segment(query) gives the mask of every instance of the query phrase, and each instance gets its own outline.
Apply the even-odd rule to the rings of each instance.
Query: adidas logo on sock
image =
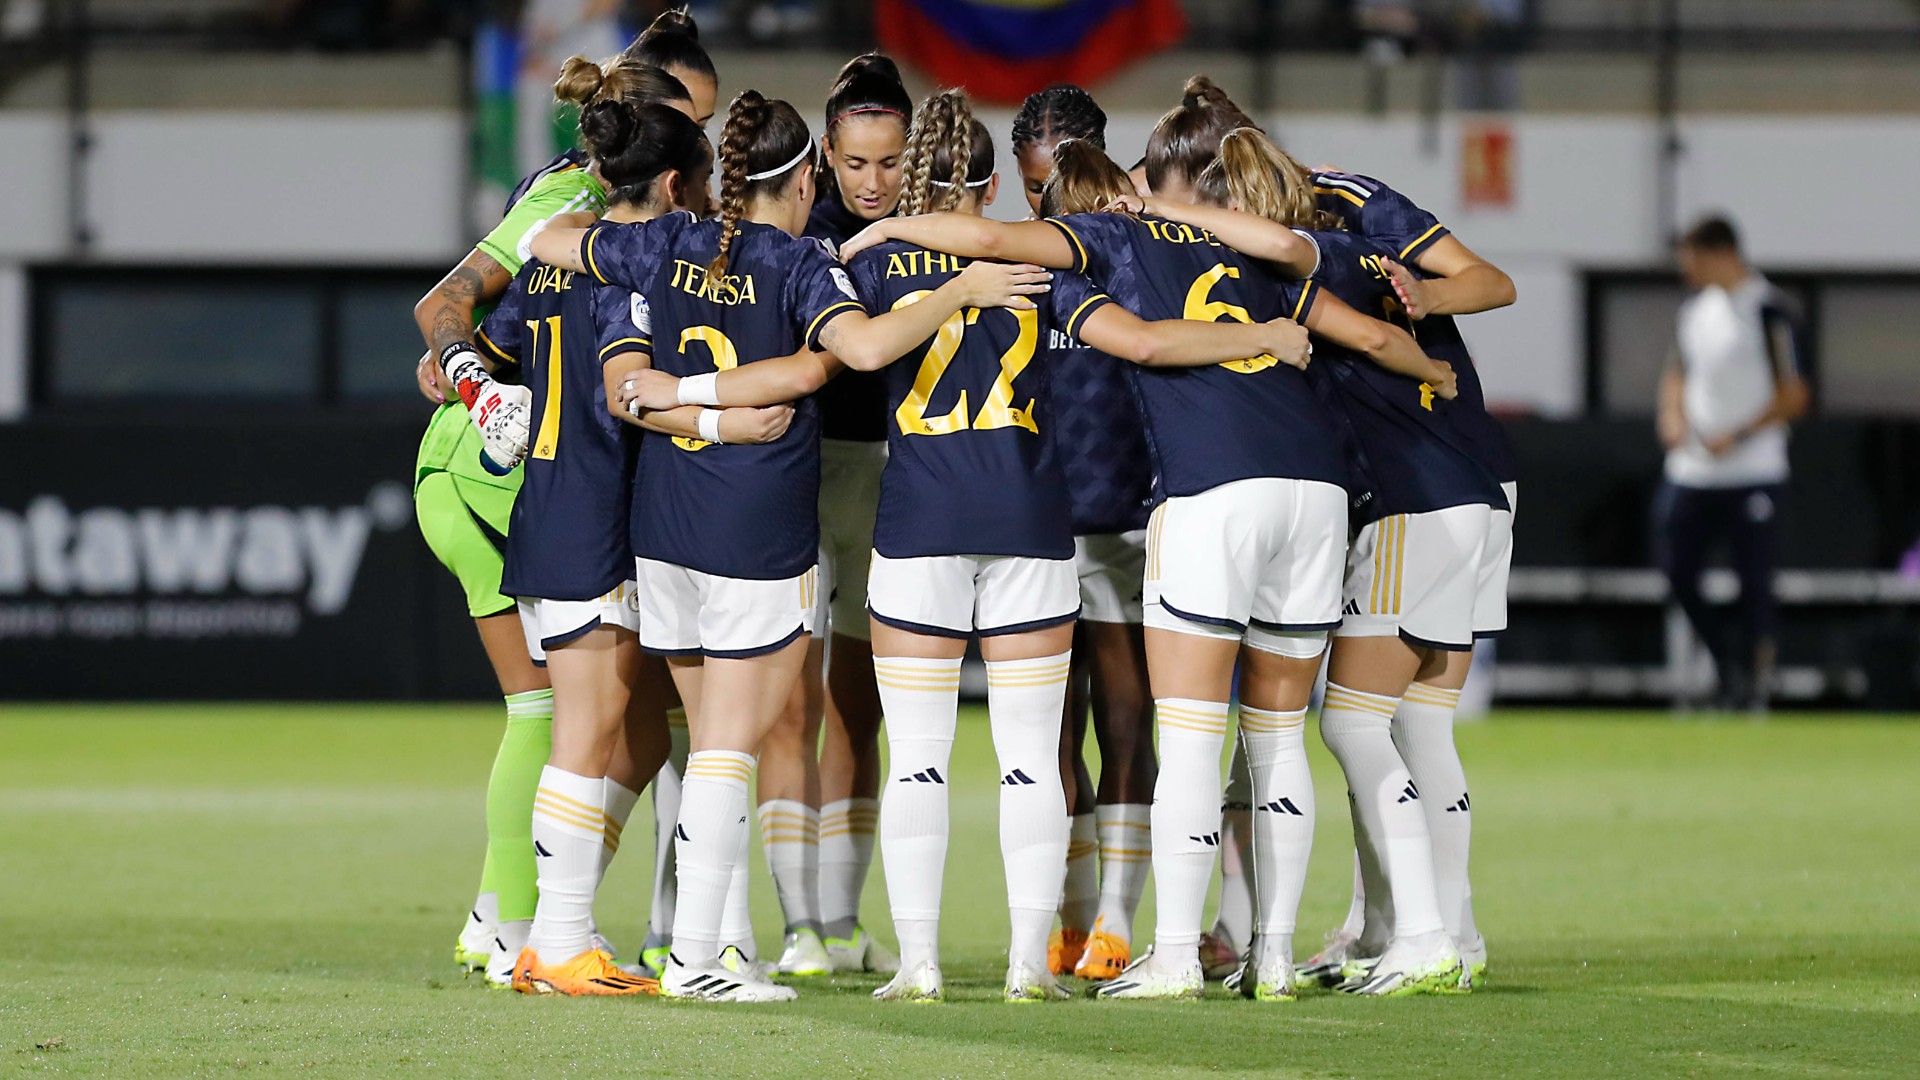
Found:
[[[1462,797],[1455,803],[1446,807],[1446,812],[1469,812],[1471,808],[1469,796],[1463,793]]]
[[[552,853],[546,849],[541,843],[536,840],[534,844],[535,851],[537,856],[546,857],[551,857]]]
[[[1296,816],[1304,816],[1303,812],[1287,797],[1282,798],[1257,807],[1261,811],[1290,814]]]
[[[918,782],[923,783],[946,784],[945,780],[936,768],[929,768],[901,778],[900,782]]]
[[[1015,786],[1032,785],[1037,783],[1020,769],[1016,768],[1004,777],[1000,783],[1004,786],[1010,785]]]
[[[691,838],[686,832],[683,825],[676,824],[674,835],[677,839],[682,841],[691,842]]]
[[[1217,847],[1220,842],[1221,833],[1217,832],[1213,832],[1202,835],[1190,835],[1189,839],[1199,843],[1203,843],[1210,847]]]
[[[1402,804],[1419,799],[1419,795],[1415,784],[1409,779],[1400,797],[1396,801],[1397,804]]]
[[[1361,611],[1356,599],[1348,599],[1345,603],[1341,611],[1342,615],[1360,615]]]

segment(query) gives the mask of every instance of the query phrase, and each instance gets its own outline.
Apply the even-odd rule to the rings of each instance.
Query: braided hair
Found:
[[[1069,83],[1057,83],[1026,97],[1016,117],[1012,131],[1013,146],[1017,152],[1031,146],[1047,146],[1069,138],[1084,140],[1099,149],[1105,149],[1106,114],[1084,89]]]
[[[903,156],[899,213],[909,216],[955,209],[969,190],[983,186],[994,173],[994,151],[989,131],[974,117],[965,91],[950,88],[933,94],[918,105]]]
[[[718,149],[720,175],[720,232],[717,255],[707,270],[712,277],[725,275],[731,247],[750,199],[781,189],[798,168],[811,168],[811,162],[798,160],[811,143],[810,131],[795,109],[784,100],[768,99],[751,88],[738,95],[730,104]]]

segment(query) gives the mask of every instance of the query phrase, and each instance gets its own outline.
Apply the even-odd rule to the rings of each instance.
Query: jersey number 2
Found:
[[[705,345],[712,356],[715,367],[721,372],[738,367],[738,353],[736,347],[719,328],[711,326],[684,327],[679,338],[679,348],[684,356],[690,343],[697,342]],[[697,451],[713,444],[697,438],[685,437],[673,437],[672,442],[683,450]]]
[[[981,430],[1015,427],[1038,433],[1033,413],[1035,399],[1030,399],[1024,408],[1014,406],[1013,382],[1033,360],[1038,340],[1038,313],[1034,310],[1011,310],[1018,323],[1018,337],[999,359],[1000,371],[975,418],[969,424],[967,394],[963,388],[953,409],[943,415],[929,417],[926,412],[936,387],[958,353],[967,326],[977,322],[981,310],[970,307],[949,317],[940,327],[918,370],[914,383],[894,416],[903,435],[942,435],[970,429]],[[926,296],[928,289],[903,295],[892,307],[895,311]]]

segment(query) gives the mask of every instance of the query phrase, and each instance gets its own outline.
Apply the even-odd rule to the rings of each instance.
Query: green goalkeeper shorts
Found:
[[[415,491],[416,513],[421,533],[438,560],[458,578],[466,595],[470,615],[478,619],[514,611],[515,601],[500,593],[506,535],[516,491],[467,480],[448,472],[432,472],[420,478]]]

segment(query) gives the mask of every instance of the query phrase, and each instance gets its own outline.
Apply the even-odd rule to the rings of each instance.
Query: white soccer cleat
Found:
[[[722,967],[735,974],[761,981],[770,981],[776,972],[774,965],[764,961],[749,959],[738,945],[728,945],[721,951],[719,962]]]
[[[939,965],[927,961],[912,969],[899,971],[890,981],[873,992],[873,999],[881,1001],[897,1001],[915,1003],[939,1003],[944,1001],[944,980]]]
[[[1257,944],[1228,984],[1244,998],[1265,1002],[1289,1002],[1297,999],[1298,991],[1295,969],[1289,949],[1276,946],[1263,949]]]
[[[1003,1000],[1009,1003],[1032,1003],[1062,1001],[1069,1000],[1072,995],[1044,965],[1022,965],[1011,966],[1008,970],[1003,990]]]
[[[776,966],[779,974],[799,976],[813,976],[831,974],[833,966],[828,950],[817,933],[810,929],[801,929],[786,935],[784,948]]]
[[[488,988],[505,990],[512,989],[512,980],[514,968],[519,954],[502,946],[496,938],[496,948],[491,951],[485,971],[485,976]]]
[[[1322,950],[1296,968],[1300,980],[1314,982],[1327,987],[1335,986],[1347,977],[1344,970],[1349,963],[1357,958],[1358,936],[1347,933],[1343,928],[1328,932]]]
[[[1204,994],[1204,972],[1198,960],[1182,963],[1162,959],[1156,955],[1155,947],[1149,947],[1140,958],[1128,967],[1116,978],[1096,988],[1095,997],[1102,999],[1161,1000],[1200,1000]]]
[[[862,926],[856,925],[850,938],[826,938],[825,943],[832,971],[836,973],[855,973],[866,972],[891,975],[900,972],[900,962],[897,956]]]
[[[1461,975],[1461,958],[1450,937],[1443,930],[1413,939],[1395,941],[1364,975],[1349,978],[1338,985],[1337,990],[1355,995],[1396,997],[1438,992],[1457,986]]]
[[[670,956],[666,971],[660,983],[660,996],[674,999],[726,1003],[766,1003],[792,1001],[798,996],[793,989],[775,984],[752,975],[733,972],[715,961],[695,966],[686,965]]]
[[[1462,943],[1460,948],[1462,967],[1458,982],[1451,992],[1468,993],[1486,985],[1487,963],[1487,951],[1484,937],[1477,935],[1471,943]]]
[[[456,966],[464,972],[484,971],[489,963],[497,931],[497,924],[483,918],[478,910],[472,910],[457,939],[454,954]]]

